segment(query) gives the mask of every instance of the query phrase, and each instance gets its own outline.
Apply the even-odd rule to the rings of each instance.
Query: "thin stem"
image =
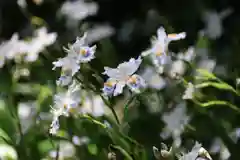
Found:
[[[111,111],[118,125],[120,124],[120,121],[117,115],[117,114],[112,106],[109,102],[109,101],[104,98],[103,95],[100,94],[100,95],[102,99],[106,106],[107,104],[108,107]]]
[[[58,160],[59,158],[60,145],[58,142],[57,147],[57,151],[56,149],[57,154],[55,160]]]
[[[83,118],[88,120],[94,123],[94,124],[98,124],[96,125],[100,126],[105,129],[106,127],[107,129],[107,126],[99,121],[98,121],[94,119],[88,115],[85,114],[83,115],[79,118]]]
[[[132,101],[135,99],[136,95],[132,95],[134,96],[131,96],[131,98],[127,100],[126,104],[125,102],[124,111],[124,120],[126,120],[127,122],[128,114],[127,110],[128,112],[128,108]]]
[[[88,85],[84,85],[83,87],[87,89],[91,90],[99,94],[105,104],[111,111],[118,125],[120,124],[119,118],[118,118],[117,114],[112,106],[108,100],[104,98],[104,97],[101,93],[101,92],[95,90],[95,89]],[[75,77],[77,80],[79,82],[83,84],[85,84],[83,82],[79,77],[75,76]]]

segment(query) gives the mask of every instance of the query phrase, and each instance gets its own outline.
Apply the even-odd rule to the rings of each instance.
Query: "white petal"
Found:
[[[180,32],[182,33],[174,34],[168,34],[167,39],[168,37],[168,41],[173,41],[183,39],[186,37],[186,33],[184,32]]]
[[[142,52],[141,55],[143,56],[147,56],[152,53],[152,49],[148,49],[148,50]]]
[[[105,72],[104,70],[103,74],[109,76],[111,78],[119,79],[120,78],[119,74],[119,70],[115,68],[105,67],[104,68]]]
[[[126,76],[132,75],[132,74],[136,72],[140,65],[142,61],[141,57],[138,57],[138,59],[131,58],[128,62],[125,62],[121,64],[116,68],[118,68],[120,73],[123,77]]]
[[[114,89],[114,94],[112,95],[116,96],[122,93],[123,91],[124,86],[125,88],[126,83],[123,81],[121,81],[117,83],[116,86],[115,91]]]
[[[162,27],[160,27],[157,31],[157,36],[158,40],[164,40],[167,36],[164,28]]]

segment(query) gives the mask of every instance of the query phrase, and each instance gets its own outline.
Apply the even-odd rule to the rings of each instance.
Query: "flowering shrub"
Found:
[[[72,2],[64,2],[59,9],[59,16],[67,19],[66,26],[72,29],[73,38],[67,42],[61,41],[60,33],[52,31],[50,32],[46,22],[37,17],[32,17],[32,24],[35,28],[32,36],[24,37],[15,32],[10,39],[3,40],[0,46],[0,71],[1,77],[0,89],[1,93],[0,106],[1,111],[0,134],[0,159],[21,159],[25,160],[38,159],[46,160],[51,159],[61,160],[66,159],[103,159],[116,160],[120,159],[135,160],[147,160],[151,159],[162,160],[187,160],[238,159],[240,130],[236,124],[239,118],[240,110],[236,99],[240,97],[239,84],[239,78],[235,76],[236,81],[235,86],[225,80],[226,67],[221,65],[208,53],[210,42],[220,37],[223,31],[221,21],[232,13],[233,9],[228,9],[218,13],[211,11],[204,11],[203,18],[207,27],[201,31],[195,43],[184,49],[180,47],[177,53],[170,48],[172,43],[177,45],[188,38],[188,32],[171,33],[167,25],[158,25],[155,35],[150,41],[150,46],[125,60],[118,61],[116,51],[107,37],[114,34],[115,30],[107,25],[100,25],[93,27],[77,29],[78,22],[89,16],[97,14],[98,6],[94,1],[90,3],[79,0]],[[18,1],[18,5],[24,10],[27,10],[25,1]],[[43,1],[32,1],[37,5],[42,5]],[[80,8],[83,12],[76,12]],[[220,97],[225,94],[229,97]]]

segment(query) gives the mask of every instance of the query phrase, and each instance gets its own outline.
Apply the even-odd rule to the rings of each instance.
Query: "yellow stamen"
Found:
[[[77,108],[70,108],[69,111],[69,113],[73,113],[71,114],[75,113],[76,109]]]
[[[80,52],[80,54],[85,55],[87,54],[87,51],[85,49],[81,49]]]
[[[137,77],[135,76],[133,76],[129,78],[129,82],[131,83],[135,83],[133,84],[137,83]]]
[[[163,55],[163,52],[157,52],[156,55],[159,56]]]
[[[104,85],[108,87],[112,87],[113,85],[113,83],[109,81],[107,82],[105,82]]]
[[[156,54],[157,56],[161,56],[163,54],[163,50],[161,46],[162,45],[158,45],[156,49]]]

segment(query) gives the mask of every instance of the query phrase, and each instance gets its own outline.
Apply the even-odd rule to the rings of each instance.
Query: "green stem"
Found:
[[[101,97],[106,106],[108,106],[108,107],[111,111],[118,125],[120,124],[120,121],[117,115],[117,114],[112,106],[109,101],[104,98],[103,95],[100,94]]]
[[[82,114],[80,118],[83,118],[88,120],[95,124],[96,124],[101,127],[105,129],[107,128],[107,126],[101,122],[94,119],[88,115],[84,114],[83,116]]]
[[[216,105],[223,105],[227,106],[236,111],[239,113],[240,113],[240,109],[236,106],[231,103],[226,101],[216,100],[202,103],[195,99],[193,99],[193,102],[203,107],[210,107]]]
[[[88,85],[84,85],[83,81],[78,77],[76,75],[75,77],[79,83],[80,82],[83,86],[85,88],[91,90],[99,94],[101,97],[106,106],[110,109],[118,125],[119,124],[120,124],[119,118],[118,118],[117,114],[112,106],[108,100],[104,98],[104,97],[101,93],[101,92],[95,90],[95,89]]]
[[[124,121],[127,121],[128,119],[128,111],[127,113],[128,109],[128,108],[132,101],[135,99],[136,95],[134,95],[128,100],[127,101],[125,104],[124,109]]]

